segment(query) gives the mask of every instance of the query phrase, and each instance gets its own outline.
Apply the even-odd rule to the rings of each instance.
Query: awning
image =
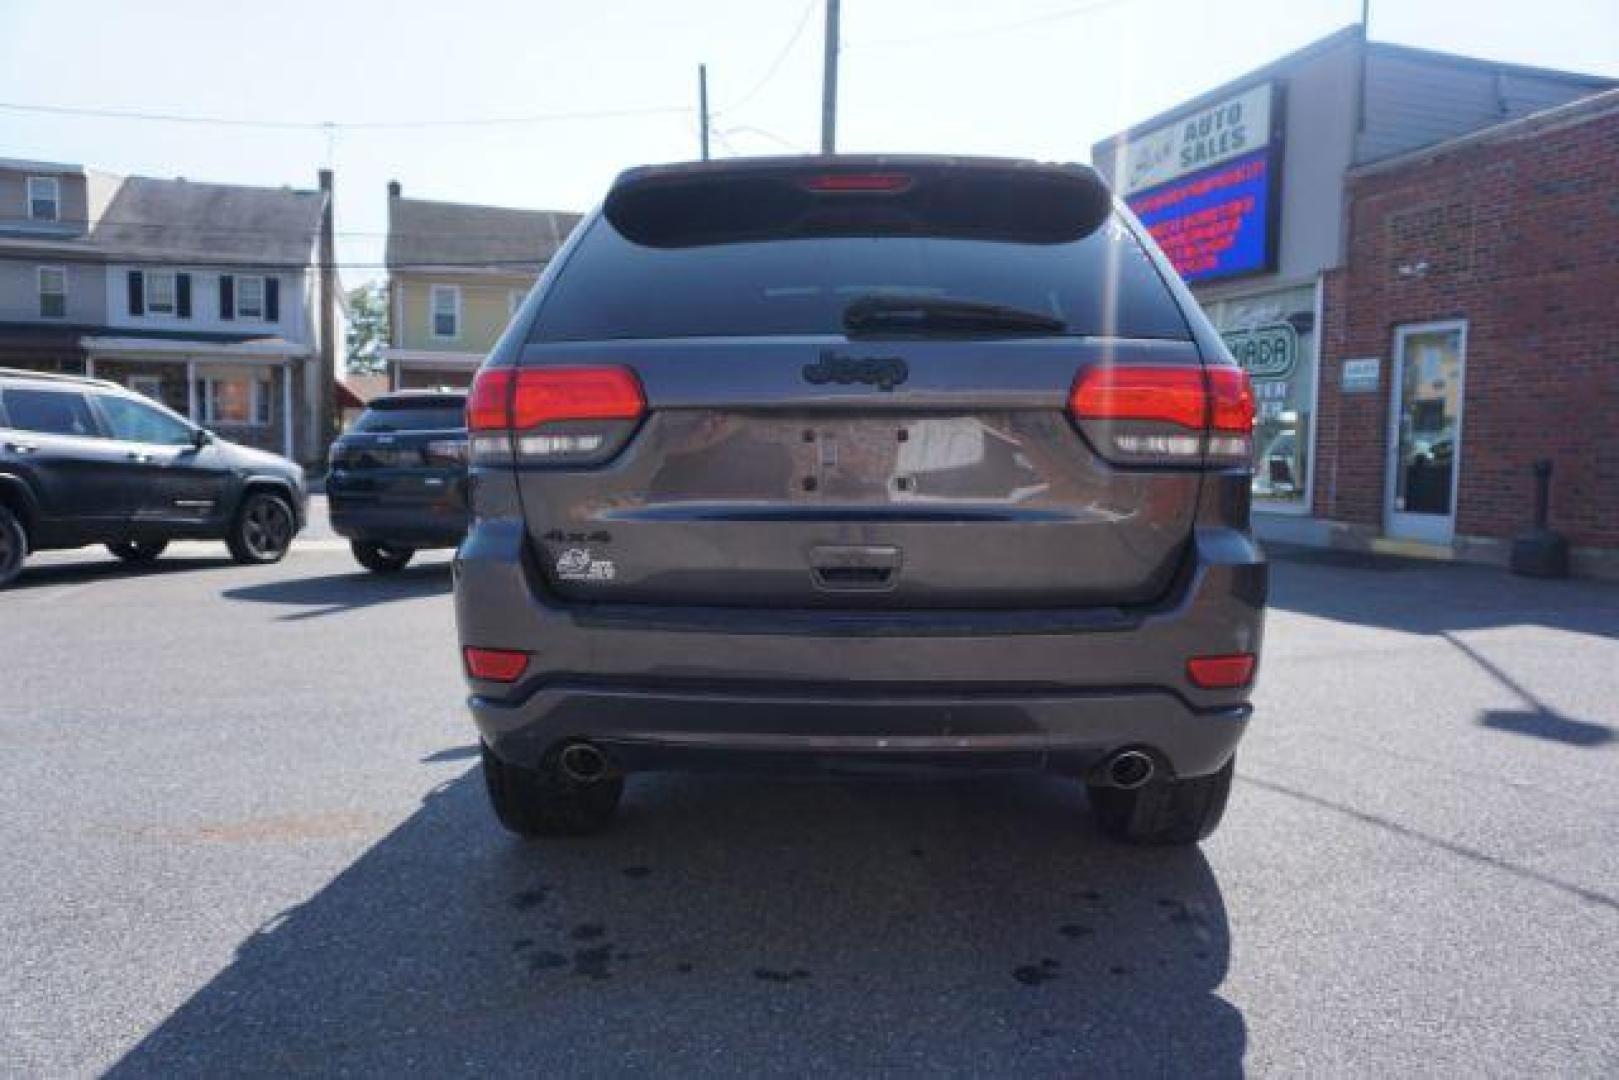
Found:
[[[212,363],[223,362],[283,364],[291,360],[312,355],[310,347],[275,338],[258,339],[236,342],[209,341],[196,339],[94,336],[85,336],[79,342],[93,359],[201,360]]]
[[[451,368],[472,370],[481,365],[488,354],[479,352],[460,352],[397,348],[384,348],[381,353],[386,362],[406,367]]]

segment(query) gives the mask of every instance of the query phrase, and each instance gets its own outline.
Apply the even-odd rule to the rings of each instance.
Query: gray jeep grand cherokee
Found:
[[[1045,769],[1083,779],[1104,832],[1135,843],[1196,843],[1218,825],[1229,790],[1260,648],[1268,572],[1248,527],[1253,399],[1246,378],[1159,251],[1092,169],[1018,161],[891,156],[750,160],[630,169],[554,260],[479,373],[469,400],[472,525],[454,564],[459,633],[489,793],[500,822],[521,835],[589,832],[607,822],[631,771],[725,765],[938,766]]]

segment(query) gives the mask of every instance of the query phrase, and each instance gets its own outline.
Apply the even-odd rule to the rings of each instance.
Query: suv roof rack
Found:
[[[61,382],[80,385],[96,386],[101,388],[122,389],[118,384],[90,376],[53,372],[46,372],[28,369],[6,367],[0,366],[0,377],[18,378],[51,382]]]

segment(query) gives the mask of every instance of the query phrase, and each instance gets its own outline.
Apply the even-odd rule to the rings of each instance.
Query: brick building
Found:
[[[1614,79],[1449,54],[1370,40],[1352,25],[1096,143],[1091,160],[1164,249],[1254,383],[1258,415],[1253,493],[1256,529],[1265,540],[1406,550],[1447,557],[1501,559],[1506,540],[1531,524],[1533,460],[1554,460],[1553,522],[1577,546],[1576,568],[1595,573],[1616,560],[1614,442],[1597,439],[1598,411],[1563,420],[1579,395],[1612,407],[1612,344],[1619,339],[1612,179],[1619,169],[1610,127]]]
[[[1554,463],[1549,522],[1573,544],[1575,571],[1619,576],[1619,182],[1619,91],[1611,91],[1349,172],[1346,265],[1326,273],[1314,515],[1332,524],[1335,541],[1355,545],[1385,534],[1390,522],[1426,514],[1431,527],[1406,533],[1471,558],[1501,561],[1510,540],[1532,521],[1535,461]]]

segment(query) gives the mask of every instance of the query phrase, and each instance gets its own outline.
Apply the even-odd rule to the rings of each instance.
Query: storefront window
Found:
[[[1307,510],[1310,451],[1318,360],[1314,286],[1305,286],[1280,291],[1206,303],[1205,308],[1231,351],[1252,377],[1256,400],[1254,496],[1258,508]]]

